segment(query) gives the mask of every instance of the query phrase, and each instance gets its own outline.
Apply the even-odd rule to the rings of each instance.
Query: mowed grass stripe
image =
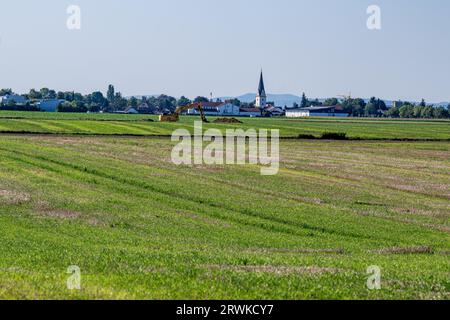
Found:
[[[102,168],[102,172],[95,170],[88,169],[88,173],[100,176],[120,182],[146,189],[155,192],[159,192],[172,197],[187,199],[200,204],[218,209],[223,209],[264,220],[272,223],[276,222],[285,226],[296,226],[304,229],[321,233],[325,233],[336,234],[344,236],[370,238],[370,236],[363,236],[364,232],[367,232],[367,227],[361,227],[362,230],[355,229],[356,233],[348,231],[355,228],[351,225],[347,226],[343,221],[345,210],[342,213],[340,225],[334,225],[334,229],[324,228],[322,225],[330,224],[332,218],[336,215],[336,211],[341,209],[327,210],[322,206],[320,207],[321,213],[317,215],[313,215],[319,210],[318,206],[303,203],[302,207],[297,204],[300,209],[297,214],[305,211],[309,211],[308,215],[302,214],[304,221],[315,221],[314,226],[305,222],[300,223],[291,217],[291,215],[287,216],[283,210],[289,209],[290,204],[285,205],[278,203],[275,205],[265,204],[270,210],[270,214],[252,210],[252,204],[256,203],[258,197],[248,200],[249,205],[243,206],[230,205],[227,201],[227,195],[221,199],[211,199],[197,196],[193,196],[188,188],[186,192],[182,192],[169,188],[161,189],[161,180],[158,185],[145,182],[136,177],[132,179],[121,177],[120,178],[111,173],[117,169],[112,166],[109,173],[104,172],[105,168]],[[69,163],[64,163],[60,161],[56,161],[46,157],[37,157],[41,160],[50,162],[75,169],[79,171],[84,171],[86,167],[76,165]],[[354,216],[350,213],[349,220],[354,219]],[[34,155],[24,153],[25,156],[33,157]],[[224,194],[229,194],[225,189]],[[209,189],[207,185],[205,191]],[[321,225],[316,224],[321,221]],[[252,194],[248,196],[252,198]]]
[[[15,160],[28,164],[32,164],[50,171],[68,174],[67,168],[99,177],[115,181],[128,186],[152,191],[154,193],[160,193],[172,198],[183,199],[183,203],[188,201],[208,207],[208,212],[214,207],[217,211],[225,210],[234,214],[239,213],[247,218],[250,216],[260,222],[256,225],[271,231],[282,232],[299,235],[305,235],[304,231],[299,233],[299,230],[293,227],[321,233],[334,234],[345,237],[365,238],[370,239],[370,237],[361,234],[346,232],[342,230],[338,231],[319,226],[315,226],[304,223],[299,223],[294,221],[283,219],[274,215],[263,214],[249,208],[245,209],[239,209],[235,207],[229,206],[223,203],[212,202],[200,197],[189,196],[171,191],[161,189],[147,183],[133,179],[127,179],[119,178],[115,176],[90,169],[86,170],[75,165],[49,159],[49,158],[14,151],[14,154],[21,154],[25,158],[20,158],[16,156],[8,155]],[[48,162],[65,168],[62,170],[57,170],[55,166],[43,165]],[[41,164],[25,160],[26,157],[41,160]],[[248,224],[247,220],[242,219],[237,222]],[[222,218],[227,215],[221,215]]]
[[[333,231],[328,231],[324,228],[311,226],[304,224],[293,225],[291,222],[269,216],[263,216],[248,210],[238,210],[214,203],[208,202],[201,198],[193,197],[187,198],[186,195],[177,194],[172,192],[156,188],[152,185],[131,179],[126,179],[120,178],[94,170],[90,170],[84,171],[83,167],[78,167],[71,164],[63,163],[59,161],[54,161],[48,158],[36,156],[15,151],[14,154],[20,154],[25,157],[21,158],[9,154],[8,157],[26,164],[34,165],[47,170],[70,176],[67,170],[69,168],[79,172],[85,172],[90,175],[107,179],[127,185],[127,189],[134,187],[137,189],[142,189],[163,195],[169,197],[172,204],[178,208],[188,207],[189,210],[193,210],[198,209],[195,205],[199,204],[208,208],[203,210],[205,214],[210,214],[215,212],[210,209],[216,209],[215,211],[219,213],[218,218],[225,219],[229,221],[237,223],[265,229],[271,231],[299,235],[305,235],[305,232],[294,227],[300,227],[304,229],[316,231],[320,233],[327,232],[336,233]],[[26,160],[26,157],[40,160],[40,162]],[[244,217],[235,219],[234,216],[238,213]],[[59,165],[65,169],[58,170],[54,165]],[[192,202],[194,206],[187,206],[187,202]],[[253,225],[249,219],[250,215],[254,221]],[[43,165],[50,161],[53,165]],[[349,236],[357,236],[355,235],[346,235]],[[173,200],[178,198],[178,201]]]
[[[242,124],[237,125],[208,123],[203,125],[204,130],[215,128],[220,129],[224,134],[227,129],[279,129],[282,137],[296,138],[300,135],[314,135],[319,138],[325,132],[346,133],[350,138],[373,139],[415,139],[450,140],[450,121],[439,121],[425,120],[421,121],[361,119],[286,119],[282,118],[264,119],[241,118]],[[46,114],[32,115],[32,113],[12,113],[16,117],[6,118],[10,113],[0,113],[0,132],[36,132],[45,133],[123,135],[139,135],[148,136],[157,135],[170,136],[174,130],[179,128],[188,129],[192,134],[194,121],[199,121],[199,117],[182,117],[179,123],[159,123],[156,116],[126,115],[78,115]],[[211,121],[216,120],[212,116]],[[154,123],[147,120],[154,120]]]

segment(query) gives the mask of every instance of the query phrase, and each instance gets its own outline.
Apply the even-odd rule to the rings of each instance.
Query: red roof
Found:
[[[243,112],[256,112],[254,113],[259,112],[260,114],[261,110],[258,108],[240,108],[240,111]]]
[[[223,102],[201,102],[201,106],[204,108],[216,108],[224,104]]]

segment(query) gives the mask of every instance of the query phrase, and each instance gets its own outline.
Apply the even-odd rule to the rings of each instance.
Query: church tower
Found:
[[[267,98],[265,90],[263,75],[263,73],[261,70],[260,80],[259,82],[258,93],[256,97],[256,102],[255,106],[258,108],[262,109],[266,107],[267,105]]]

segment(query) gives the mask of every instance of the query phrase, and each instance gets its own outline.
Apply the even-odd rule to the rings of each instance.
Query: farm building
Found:
[[[35,105],[40,108],[40,110],[47,112],[56,112],[59,105],[64,103],[65,101],[66,100],[58,99],[50,99],[46,100],[41,100]]]
[[[119,110],[114,112],[114,113],[123,114],[138,114],[139,112],[133,107],[130,106],[128,107],[124,110]]]
[[[157,108],[153,106],[149,106],[149,104],[145,102],[142,102],[142,103],[138,105],[135,109],[136,109],[138,113],[143,114],[157,114],[158,112]]]
[[[269,113],[272,116],[281,116],[285,115],[285,111],[281,108],[280,107],[276,107],[269,105],[265,109],[265,111]]]
[[[290,109],[286,110],[286,117],[290,118],[313,117],[349,117],[348,113],[342,110],[341,106],[323,106],[319,107],[310,107],[304,108]]]
[[[25,104],[27,101],[28,100],[24,97],[20,95],[14,95],[16,94],[9,95],[9,94],[0,98],[1,100],[0,102],[4,104],[5,105],[12,103],[16,104],[21,105]]]
[[[232,104],[233,103],[213,102],[202,102],[201,105],[204,111],[205,115],[214,116],[238,116],[240,111],[239,107]],[[189,115],[197,115],[199,114],[198,110],[194,109],[192,109],[187,111],[188,116]]]
[[[250,117],[260,117],[261,115],[261,109],[256,107],[252,107],[254,108],[240,108],[239,116]]]
[[[125,113],[128,114],[136,114],[140,113],[136,110],[137,109],[133,107],[129,107],[125,109]]]

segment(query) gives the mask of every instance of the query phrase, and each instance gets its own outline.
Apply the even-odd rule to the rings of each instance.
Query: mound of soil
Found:
[[[213,123],[217,123],[234,124],[238,124],[242,123],[241,121],[235,118],[220,118],[216,119]]]

